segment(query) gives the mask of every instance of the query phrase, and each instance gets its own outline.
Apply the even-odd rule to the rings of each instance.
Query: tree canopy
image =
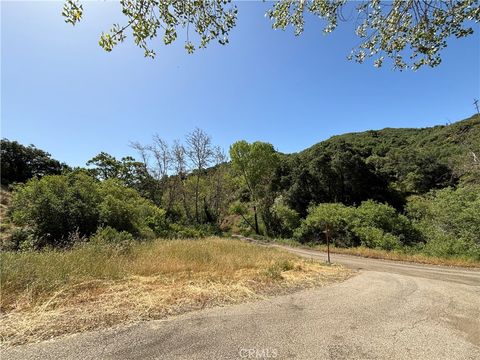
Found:
[[[307,14],[314,15],[324,23],[324,33],[328,34],[335,30],[340,22],[352,21],[357,24],[356,35],[359,39],[359,45],[351,51],[348,59],[361,63],[372,57],[375,67],[381,67],[387,57],[391,60],[395,68],[416,70],[423,66],[435,67],[441,63],[441,52],[447,45],[447,40],[452,37],[461,38],[473,34],[473,22],[480,22],[480,8],[478,0],[395,0],[391,1],[373,0],[364,0],[355,2],[354,9],[349,9],[347,0],[281,0],[273,2],[273,6],[265,14],[271,20],[273,29],[285,29],[292,27],[296,36],[303,34]],[[228,0],[181,0],[121,0],[122,11],[126,18],[124,24],[114,24],[110,30],[101,35],[99,45],[108,52],[127,38],[127,30],[131,30],[135,44],[143,50],[146,57],[155,57],[156,53],[153,49],[153,40],[162,35],[164,45],[169,45],[178,38],[178,32],[183,29],[186,33],[185,48],[188,53],[192,53],[198,48],[204,48],[214,40],[223,45],[229,43],[229,34],[236,24],[239,9]],[[75,25],[83,17],[83,5],[77,0],[66,0],[62,13],[66,22]]]
[[[1,139],[1,184],[6,185],[16,182],[24,182],[33,177],[40,177],[51,174],[59,174],[67,166],[52,158],[50,154],[32,145],[28,146],[21,145],[20,143],[6,139]]]
[[[259,230],[257,210],[258,202],[261,198],[265,198],[265,193],[268,185],[273,179],[275,171],[278,165],[278,157],[274,148],[271,144],[257,141],[250,144],[243,140],[230,145],[230,156],[232,160],[232,167],[241,177],[248,191],[253,204],[255,225],[255,230],[258,235]]]

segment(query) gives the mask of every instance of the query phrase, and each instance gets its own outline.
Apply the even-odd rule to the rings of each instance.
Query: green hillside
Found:
[[[306,209],[310,203],[331,202],[342,202],[348,204],[354,204],[369,198],[388,202],[397,207],[402,207],[408,195],[425,193],[431,190],[456,185],[460,182],[471,181],[472,174],[463,170],[472,159],[471,152],[480,152],[480,117],[477,115],[450,125],[425,128],[391,128],[339,135],[318,143],[299,153],[285,156],[285,164],[282,170],[280,186],[286,192],[290,205],[302,214],[306,214]]]
[[[443,161],[448,160],[454,156],[463,154],[466,149],[480,147],[480,116],[475,115],[470,118],[447,125],[442,125],[425,128],[387,128],[380,130],[372,130],[356,133],[349,133],[332,137],[324,142],[321,142],[303,151],[302,154],[314,153],[320,149],[344,143],[349,144],[352,148],[360,153],[365,157],[369,157],[375,155],[384,157],[397,151],[426,151],[434,153]]]

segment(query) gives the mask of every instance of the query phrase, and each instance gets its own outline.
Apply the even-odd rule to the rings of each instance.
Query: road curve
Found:
[[[420,264],[387,260],[382,260],[342,254],[331,254],[331,261],[356,270],[367,270],[394,273],[396,274],[420,277],[437,280],[449,281],[469,285],[476,285],[480,286],[480,270],[463,268]],[[274,247],[281,248],[299,255],[306,257],[325,261],[327,257],[326,253],[319,252],[314,250],[299,248],[294,248],[275,244]]]
[[[213,308],[164,320],[143,322],[134,325],[70,336],[51,341],[12,348],[2,352],[2,359],[237,359],[462,359],[480,359],[480,271],[400,263],[333,254],[332,260],[360,270],[358,275],[344,282],[320,289],[302,291],[289,295],[270,298],[266,300],[219,308]],[[308,250],[287,248],[304,257],[324,258],[323,254]]]

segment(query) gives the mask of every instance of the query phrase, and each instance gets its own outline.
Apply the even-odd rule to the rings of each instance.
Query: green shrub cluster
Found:
[[[340,247],[362,246],[387,250],[397,249],[413,240],[419,241],[420,236],[407,217],[397,213],[395,209],[388,205],[369,200],[356,207],[335,203],[318,205],[310,208],[308,215],[295,232],[294,237],[301,242],[326,242],[326,230],[328,230],[333,244]]]
[[[291,238],[295,229],[300,225],[300,215],[294,210],[289,207],[285,202],[283,196],[278,196],[270,207],[263,204],[261,214],[262,222],[260,226],[262,233],[269,237],[286,238]]]
[[[82,172],[73,172],[66,175],[56,175],[46,176],[40,179],[31,179],[27,183],[16,186],[13,193],[9,214],[13,222],[24,229],[21,238],[17,239],[18,247],[22,247],[23,243],[28,241],[28,245],[34,248],[42,248],[46,246],[63,247],[71,245],[73,240],[71,234],[77,234],[81,237],[93,235],[98,228],[109,227],[118,231],[128,233],[135,237],[144,238],[153,237],[166,229],[165,212],[148,200],[141,197],[136,190],[124,186],[120,181],[112,179],[101,182]]]
[[[302,221],[300,226],[294,231],[294,238],[302,243],[321,242],[326,240],[326,236],[325,232],[328,227],[331,238],[337,246],[354,246],[359,244],[352,238],[351,226],[353,217],[353,208],[339,203],[327,203],[314,206],[309,208],[307,217]]]
[[[480,260],[480,185],[472,185],[456,189],[448,188],[431,192],[424,197],[416,196],[409,198],[407,209],[409,215],[413,220],[415,226],[423,235],[425,239],[425,244],[422,251],[429,255],[444,257],[463,256]]]
[[[360,239],[361,245],[370,248],[377,248],[385,250],[392,250],[400,248],[401,244],[398,237],[379,228],[372,226],[358,226],[353,229],[354,234]]]
[[[480,185],[472,185],[456,189],[447,188],[430,192],[423,196],[411,196],[406,207],[406,215],[399,214],[393,207],[370,200],[363,202],[357,207],[334,203],[321,204],[310,208],[307,217],[301,223],[300,227],[295,230],[294,238],[302,243],[315,242],[326,242],[325,231],[328,227],[333,245],[341,247],[352,247],[359,246],[387,250],[401,250],[411,253],[421,252],[427,255],[446,258],[459,257],[480,260]]]
[[[279,234],[285,237],[291,237],[294,231],[300,224],[300,217],[298,213],[294,210],[283,204],[279,203],[274,205],[273,209],[273,213],[278,224],[277,230],[278,234]]]

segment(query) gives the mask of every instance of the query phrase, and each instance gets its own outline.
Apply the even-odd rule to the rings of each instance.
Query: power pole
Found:
[[[477,111],[477,115],[480,115],[479,106],[479,101],[478,99],[474,99],[474,102],[473,103],[476,108]]]

